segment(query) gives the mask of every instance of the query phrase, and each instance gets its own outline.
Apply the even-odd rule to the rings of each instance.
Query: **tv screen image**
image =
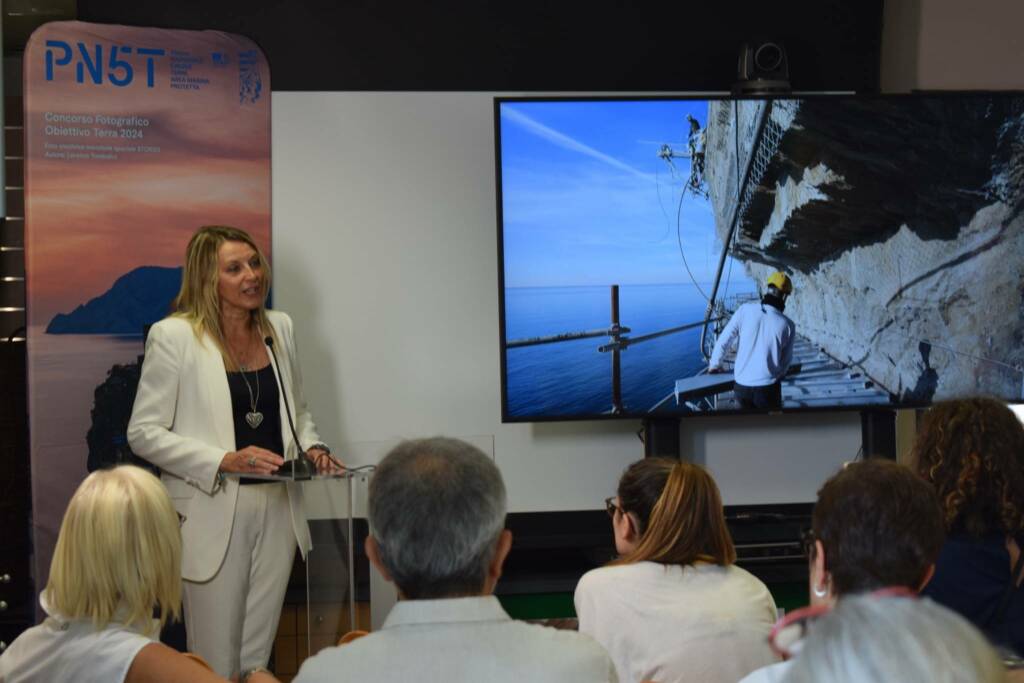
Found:
[[[614,98],[498,98],[495,105],[497,155],[503,420],[510,421],[670,416],[761,411],[923,406],[940,399],[979,393],[1019,402],[1024,396],[1024,96],[983,93],[898,96],[819,96],[778,99]],[[777,390],[778,404],[750,399]]]

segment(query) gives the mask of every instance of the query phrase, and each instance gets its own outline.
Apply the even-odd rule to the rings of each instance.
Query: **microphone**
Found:
[[[285,406],[285,410],[291,432],[299,452],[295,460],[287,461],[279,468],[278,472],[284,474],[291,474],[295,480],[310,480],[316,473],[316,468],[302,447],[295,429],[286,392],[279,382],[279,386]],[[263,341],[269,349],[276,368],[278,377],[283,378],[273,344],[273,338],[268,335]]]

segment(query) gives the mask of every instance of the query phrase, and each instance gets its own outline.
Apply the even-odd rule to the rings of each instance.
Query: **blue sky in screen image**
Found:
[[[657,155],[661,145],[667,143],[677,152],[686,153],[689,128],[685,115],[692,114],[702,127],[706,124],[708,104],[703,100],[645,101],[610,101],[503,102],[500,111],[505,287],[547,287],[618,284],[625,285],[689,283],[677,240],[677,210],[682,189],[691,172],[687,158],[674,158],[672,167]],[[683,200],[680,221],[683,250],[690,269],[701,284],[713,280],[721,247],[717,242],[710,202],[688,192]],[[746,279],[741,266],[733,264],[732,281]]]

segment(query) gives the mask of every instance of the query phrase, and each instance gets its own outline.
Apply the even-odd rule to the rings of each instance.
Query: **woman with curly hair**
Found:
[[[996,642],[1024,654],[1024,591],[1020,590],[1024,560],[1021,550],[1024,545],[1024,426],[1004,404],[991,398],[971,398],[935,404],[925,415],[911,454],[918,473],[934,486],[942,503],[948,535],[938,560],[935,575],[923,593],[970,619]]]

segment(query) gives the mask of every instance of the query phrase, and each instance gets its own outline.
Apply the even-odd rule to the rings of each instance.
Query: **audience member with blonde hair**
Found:
[[[212,683],[225,680],[194,661],[157,642],[161,626],[181,613],[181,543],[178,517],[163,485],[151,474],[137,467],[124,466],[92,473],[78,488],[65,512],[54,553],[49,579],[40,599],[48,618],[20,635],[0,657],[0,681],[7,683],[177,683]],[[276,681],[270,674],[256,673],[249,677],[249,683]],[[154,608],[159,610],[160,619],[153,619]]]
[[[931,683],[1002,683],[1006,678],[1006,672],[995,651],[980,632],[959,615],[929,600],[910,597],[883,597],[864,595],[844,599],[831,611],[811,624],[801,651],[783,681],[787,683],[862,683],[868,681],[927,681]]]
[[[734,564],[736,552],[727,528],[719,490],[708,472],[696,464],[649,457],[630,466],[620,478],[617,498],[607,500],[619,558],[608,566],[586,573],[574,593],[580,631],[592,636],[609,651],[621,681],[655,680],[661,683],[735,681],[754,669],[776,661],[766,641],[777,614],[773,598],[762,582]]]
[[[919,474],[934,486],[942,505],[948,535],[937,562],[935,576],[923,593],[969,619],[995,642],[1024,654],[1024,592],[1020,588],[1024,570],[1021,548],[1024,543],[1024,427],[1006,404],[990,398],[972,398],[938,403],[925,414],[910,457]]]

